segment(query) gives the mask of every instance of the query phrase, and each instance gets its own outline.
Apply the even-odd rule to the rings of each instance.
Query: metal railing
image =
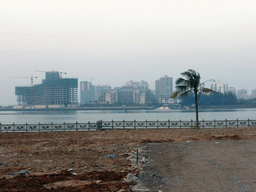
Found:
[[[0,124],[0,132],[46,132],[53,131],[51,132],[62,131],[96,131],[116,129],[148,129],[171,128],[192,128],[196,126],[196,122],[192,120],[190,121],[169,121],[171,120],[165,121],[135,121],[137,120],[131,121],[113,121],[115,120],[109,121],[103,121],[101,120],[94,123],[89,122],[85,123],[66,123],[52,124],[54,123],[46,124],[40,124],[42,123],[34,124],[18,124],[12,123],[14,124]],[[199,128],[220,128],[227,127],[225,128],[232,127],[256,127],[256,120],[230,120],[224,119],[226,120],[203,120],[199,121]]]

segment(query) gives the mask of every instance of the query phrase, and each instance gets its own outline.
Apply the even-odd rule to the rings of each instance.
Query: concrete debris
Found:
[[[10,175],[18,175],[21,174],[19,175],[25,174],[29,174],[29,171],[27,170],[25,170],[23,171],[10,173]]]
[[[124,179],[123,183],[131,182],[132,181],[136,181],[137,179],[137,177],[131,173],[130,173],[128,174],[127,175],[125,179]]]
[[[108,155],[105,157],[109,158],[113,158],[117,157],[113,154],[109,154],[111,155]]]

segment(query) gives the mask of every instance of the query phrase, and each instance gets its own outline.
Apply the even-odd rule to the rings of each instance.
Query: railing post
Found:
[[[65,131],[65,122],[63,123],[64,127],[64,133]]]
[[[114,121],[112,119],[112,129],[114,129]]]
[[[168,119],[168,128],[170,128],[170,119]]]
[[[102,131],[102,121],[98,120],[100,121],[97,121],[97,131]]]
[[[237,117],[237,127],[239,127],[239,123],[238,125],[239,122]]]
[[[15,123],[13,123],[13,132],[15,132]]]
[[[123,129],[125,129],[125,120],[123,120]]]
[[[136,129],[136,120],[134,120],[134,129]]]
[[[227,119],[225,119],[226,129],[227,127]]]
[[[157,119],[157,130],[159,128],[158,121]]]
[[[51,122],[51,130],[53,133],[53,122]]]
[[[204,119],[202,120],[203,126],[204,129]]]
[[[214,120],[214,129],[215,127],[215,118]]]
[[[78,122],[76,122],[76,131],[78,131]]]
[[[2,123],[0,123],[0,132],[2,132]]]
[[[193,120],[191,118],[191,130],[193,127]]]
[[[180,130],[181,128],[181,118],[180,120]]]
[[[145,121],[146,125],[146,130],[147,128],[147,120]]]
[[[40,122],[38,122],[39,130],[39,134],[40,132]]]
[[[248,117],[248,128],[250,125],[250,121]]]
[[[88,131],[90,131],[90,121],[88,121]]]
[[[25,125],[26,131],[27,134],[27,125],[28,127],[27,121]]]

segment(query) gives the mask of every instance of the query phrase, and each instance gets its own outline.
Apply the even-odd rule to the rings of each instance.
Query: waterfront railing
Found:
[[[149,120],[141,121],[124,121],[126,120],[120,121],[103,121],[101,120],[93,123],[89,122],[85,123],[60,123],[56,124],[52,123],[48,124],[40,124],[42,123],[34,124],[27,124],[29,123],[23,124],[0,124],[0,131],[3,132],[46,132],[53,131],[51,132],[62,131],[100,131],[104,130],[125,129],[145,129],[180,128],[193,128],[196,126],[196,122],[192,120],[190,121],[169,121],[171,120],[165,121],[147,121]],[[203,120],[199,121],[199,128],[220,128],[227,127],[225,128],[238,127],[256,127],[256,120],[230,120],[224,119],[226,120]]]

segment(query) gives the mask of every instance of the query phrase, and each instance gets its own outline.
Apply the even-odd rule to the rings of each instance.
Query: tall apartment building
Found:
[[[247,89],[243,88],[239,90],[238,89],[237,95],[237,99],[248,99],[247,93]]]
[[[90,102],[96,101],[95,100],[95,91],[94,86],[90,83],[92,82],[85,81],[81,81],[80,84],[80,103],[83,104]]]
[[[78,79],[74,78],[61,78],[60,73],[57,71],[52,71],[50,72],[46,72],[46,77],[43,81],[42,79],[42,84],[35,85],[30,87],[15,87],[15,95],[17,95],[17,100],[18,104],[23,105],[61,105],[76,104],[77,102],[77,95]]]
[[[252,96],[250,97],[255,98],[256,98],[256,89],[253,89],[252,92]]]
[[[156,96],[158,100],[160,103],[164,103],[169,100],[173,92],[173,82],[172,77],[168,77],[167,75],[163,77],[158,80],[155,81],[155,90]]]
[[[226,83],[222,83],[221,81],[217,81],[217,83],[215,84],[211,84],[211,89],[217,92],[222,93],[227,93],[229,91],[228,84]]]

